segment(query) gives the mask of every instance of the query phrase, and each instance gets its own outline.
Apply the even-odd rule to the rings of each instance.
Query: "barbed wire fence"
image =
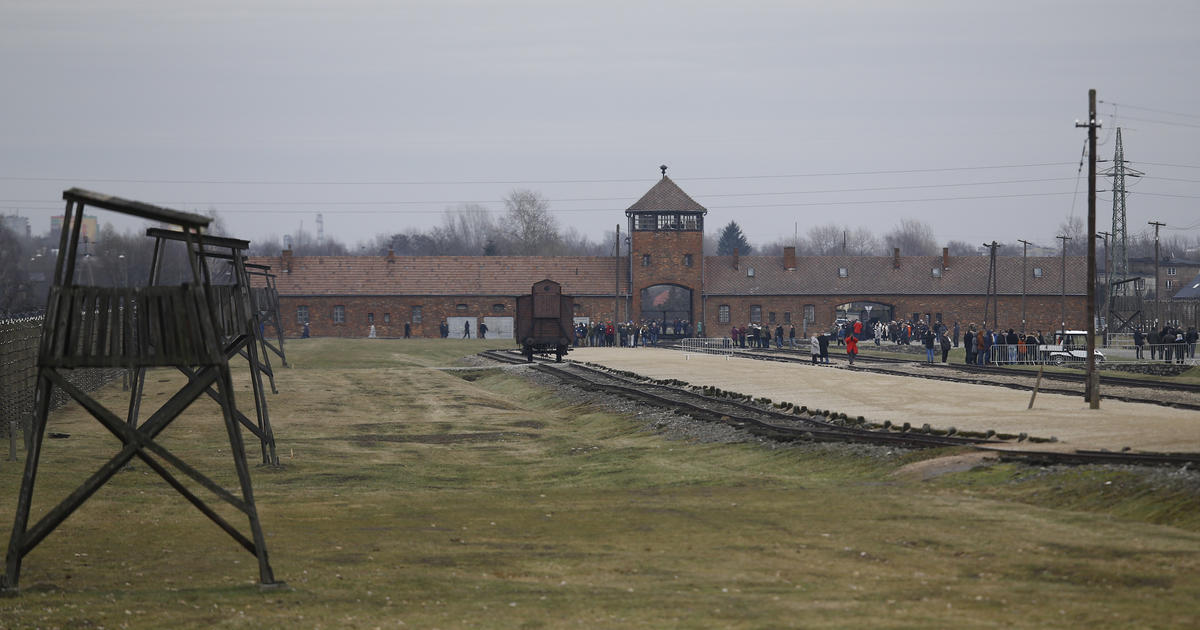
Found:
[[[38,347],[40,342],[44,318],[40,316],[0,318],[0,443],[7,443],[7,456],[0,460],[17,461],[20,452],[27,449],[36,393]],[[125,375],[123,368],[109,369],[76,369],[70,374],[68,381],[86,391],[93,391]],[[53,388],[49,408],[56,409],[66,404],[69,398],[63,391]]]

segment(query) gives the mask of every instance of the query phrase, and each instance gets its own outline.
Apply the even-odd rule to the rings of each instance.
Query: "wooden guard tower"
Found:
[[[28,450],[0,592],[17,593],[22,559],[121,469],[136,456],[191,503],[257,558],[261,587],[279,587],[269,563],[265,540],[256,509],[240,426],[234,412],[233,385],[218,323],[217,295],[211,285],[201,252],[206,239],[201,233],[209,218],[73,188],[62,193],[66,203],[58,257],[51,285],[39,353],[34,415]],[[82,286],[76,282],[75,265],[84,213],[87,205],[179,227],[187,248],[192,282],[183,285],[118,288]],[[32,500],[49,413],[50,394],[55,386],[62,389],[120,441],[120,448],[73,492],[29,527]],[[124,368],[129,370],[184,365],[193,369],[187,383],[136,428],[65,379],[62,371],[80,368]],[[215,384],[241,495],[223,488],[155,440],[194,400]],[[179,472],[247,516],[251,533],[245,535],[183,484]]]
[[[289,367],[287,363],[284,345],[284,335],[282,331],[278,290],[276,286],[276,274],[270,273],[271,267],[267,265],[245,263],[246,268],[251,277],[262,278],[264,286],[251,287],[251,293],[260,327],[263,353],[272,352],[280,358],[284,367]],[[265,331],[268,325],[272,327],[278,348],[269,342]],[[273,372],[269,372],[273,391],[275,390]]]
[[[217,283],[210,278],[210,290],[216,301],[217,329],[227,361],[240,355],[248,362],[257,422],[252,422],[236,407],[232,408],[235,418],[260,440],[264,465],[278,465],[274,436],[269,417],[269,409],[262,378],[264,372],[272,376],[272,390],[276,393],[273,377],[267,357],[259,355],[260,341],[260,330],[251,296],[249,273],[245,266],[243,253],[249,248],[249,241],[206,235],[199,251],[200,261],[207,273],[212,271],[209,261],[226,261],[231,265],[228,283]],[[183,232],[151,227],[146,234],[155,239],[149,282],[151,286],[158,285],[168,242],[179,242],[186,245],[187,235]],[[135,373],[127,418],[130,425],[136,427],[140,411],[146,368],[139,368]],[[195,377],[196,369],[182,364],[175,366],[190,378]],[[219,404],[221,399],[213,384],[205,392]]]

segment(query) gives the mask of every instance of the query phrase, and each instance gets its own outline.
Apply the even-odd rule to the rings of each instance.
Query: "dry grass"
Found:
[[[1200,534],[1186,517],[1149,516],[1137,508],[1164,497],[1195,513],[1196,494],[1140,486],[1129,496],[1092,488],[1107,479],[1132,488],[1129,478],[1105,471],[1048,473],[1031,480],[1029,471],[1001,466],[923,483],[894,479],[888,473],[919,456],[862,458],[832,447],[783,448],[677,443],[639,430],[636,421],[568,404],[505,370],[445,371],[430,369],[498,342],[312,339],[287,345],[294,368],[277,371],[281,394],[269,400],[285,469],[255,469],[255,490],[276,572],[294,590],[259,593],[253,560],[141,465],[120,474],[25,560],[20,597],[0,600],[0,628],[15,627],[660,627],[1195,627],[1200,593]],[[72,436],[47,443],[39,485],[39,513],[93,469],[115,441],[73,407],[54,416],[52,429]],[[166,433],[165,444],[225,481],[232,478],[214,405],[203,401]],[[0,462],[0,524],[10,523],[20,474],[18,465]],[[145,408],[162,401],[177,378],[162,370],[151,378]],[[122,405],[119,385],[102,393],[107,403]],[[1070,501],[1077,512],[1051,507]]]

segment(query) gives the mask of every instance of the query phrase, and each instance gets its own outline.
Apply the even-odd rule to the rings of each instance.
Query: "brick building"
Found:
[[[731,326],[747,324],[796,325],[797,330],[826,329],[839,319],[917,319],[963,324],[983,321],[989,274],[988,257],[905,256],[896,250],[891,257],[797,256],[794,248],[785,248],[783,256],[714,256],[702,251],[705,210],[663,172],[663,178],[625,212],[630,236],[628,250],[618,257],[457,257],[338,256],[296,257],[286,250],[278,257],[256,257],[252,262],[269,265],[276,271],[285,333],[298,337],[303,321],[309,321],[313,336],[366,337],[373,324],[379,337],[401,337],[407,322],[414,337],[438,337],[440,323],[448,324],[451,337],[461,337],[467,323],[474,337],[480,323],[488,325],[489,337],[510,337],[516,296],[528,292],[534,282],[549,278],[562,284],[564,294],[575,296],[575,315],[580,321],[645,320],[701,322],[704,336],[727,336]],[[1001,257],[997,259],[997,310],[993,308],[1000,327],[1022,329],[1022,307],[1027,330],[1054,330],[1065,319],[1068,328],[1085,328],[1086,259],[1054,257]]]

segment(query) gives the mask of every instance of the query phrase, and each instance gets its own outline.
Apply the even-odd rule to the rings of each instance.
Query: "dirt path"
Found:
[[[674,378],[698,385],[708,385],[770,399],[863,416],[876,422],[910,423],[916,427],[926,423],[942,428],[953,426],[961,430],[995,431],[1058,438],[1062,447],[1118,450],[1127,446],[1135,450],[1167,452],[1200,452],[1200,413],[1152,405],[1103,400],[1099,410],[1091,410],[1080,397],[1039,393],[1034,409],[1027,410],[1030,392],[1012,389],[854,372],[834,367],[758,361],[750,359],[689,355],[673,350],[610,348],[579,348],[572,351],[571,359],[639,373],[653,378]]]

